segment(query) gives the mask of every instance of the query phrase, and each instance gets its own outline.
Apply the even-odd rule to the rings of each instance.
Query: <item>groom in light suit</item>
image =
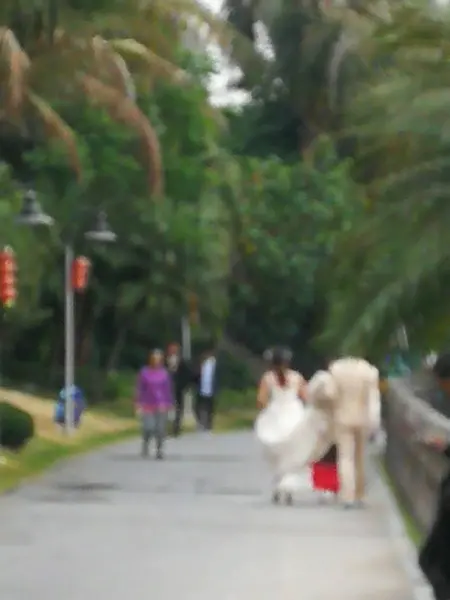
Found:
[[[336,360],[330,364],[329,370],[336,385],[336,392],[334,413],[335,435],[338,453],[338,465],[342,500],[346,508],[361,505],[364,499],[365,489],[365,456],[366,444],[373,429],[377,427],[379,396],[378,388],[379,382],[379,371],[368,362],[362,359],[349,357]]]

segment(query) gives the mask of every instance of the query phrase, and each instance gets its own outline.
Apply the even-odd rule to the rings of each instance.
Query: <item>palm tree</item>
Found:
[[[158,139],[151,124],[135,103],[135,82],[149,87],[156,78],[163,76],[172,78],[178,85],[186,79],[177,64],[177,52],[189,27],[207,25],[209,34],[221,36],[222,29],[211,14],[192,0],[139,2],[135,0],[120,1],[116,0],[89,2],[82,0],[3,0],[0,10],[0,129],[27,138],[45,133],[45,137],[56,137],[64,143],[73,169],[80,178],[82,169],[74,133],[52,106],[56,99],[78,100],[81,94],[93,103],[106,108],[113,117],[135,129],[145,145],[150,176],[150,187],[154,193],[160,193],[162,188],[162,169]],[[44,124],[44,132],[36,128],[38,123]]]
[[[280,0],[276,3],[265,0],[226,0],[225,7],[228,22],[242,34],[231,47],[231,60],[240,68],[242,75],[237,84],[251,92],[254,99],[272,102],[276,98],[280,103],[282,112],[289,112],[291,116],[289,128],[297,129],[298,147],[303,153],[318,135],[336,128],[345,99],[343,94],[350,95],[350,82],[356,78],[360,64],[353,50],[355,46],[355,31],[359,30],[348,17],[349,11],[326,10],[319,0]]]
[[[355,165],[366,187],[367,204],[352,222],[352,232],[340,238],[336,254],[337,268],[330,274],[329,295],[331,310],[324,337],[329,345],[337,345],[346,352],[357,352],[376,347],[381,351],[386,345],[393,330],[399,322],[404,322],[417,344],[437,343],[447,336],[450,314],[447,305],[447,297],[450,290],[450,247],[447,239],[450,226],[450,141],[448,125],[450,117],[449,98],[450,78],[448,74],[450,21],[449,11],[405,6],[391,11],[390,18],[378,23],[367,45],[368,53],[366,57],[372,67],[373,77],[352,104],[349,120],[360,146]]]

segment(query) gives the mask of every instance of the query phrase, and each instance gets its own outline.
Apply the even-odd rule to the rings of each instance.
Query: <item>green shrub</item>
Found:
[[[225,389],[221,391],[218,397],[218,409],[220,412],[235,411],[249,411],[256,410],[256,397],[257,393],[256,388],[248,388],[238,391],[231,389]]]
[[[10,450],[17,451],[23,448],[26,444],[34,435],[34,422],[30,414],[8,403],[0,402],[0,445]]]
[[[131,402],[134,397],[137,373],[126,371],[115,371],[108,374],[107,376],[103,393],[103,399],[113,401],[126,399]]]
[[[226,388],[240,393],[247,388],[252,386],[256,386],[257,382],[249,367],[244,361],[230,353],[229,352],[221,351],[218,357],[218,361],[220,365],[221,373],[221,379],[222,383]]]

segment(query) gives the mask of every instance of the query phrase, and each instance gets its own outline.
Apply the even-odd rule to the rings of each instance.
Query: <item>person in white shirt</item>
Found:
[[[214,350],[212,349],[205,353],[198,372],[196,380],[197,386],[197,390],[195,408],[195,413],[198,424],[202,429],[212,431],[215,408],[215,399],[217,388],[217,362]]]

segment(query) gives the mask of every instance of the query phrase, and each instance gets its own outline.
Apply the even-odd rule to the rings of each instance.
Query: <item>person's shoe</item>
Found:
[[[272,495],[272,503],[277,504],[279,503],[280,499],[280,495],[279,491],[274,491]]]
[[[162,450],[160,449],[158,450],[157,451],[156,456],[156,460],[162,460],[164,459],[164,455]]]
[[[291,493],[287,493],[285,498],[285,502],[287,506],[292,506],[293,504],[293,495]]]
[[[355,504],[350,502],[345,502],[343,505],[343,509],[346,510],[350,510],[354,508],[355,506]]]

